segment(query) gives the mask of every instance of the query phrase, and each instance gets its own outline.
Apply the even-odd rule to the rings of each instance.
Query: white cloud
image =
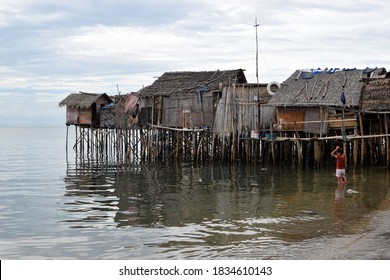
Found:
[[[0,101],[4,103],[5,94],[13,102],[37,118],[45,112],[56,115],[56,111],[42,109],[58,97],[73,92],[81,91],[116,93],[116,83],[123,92],[134,91],[153,82],[155,77],[166,71],[245,68],[248,81],[255,81],[255,34],[254,21],[256,17],[260,25],[258,29],[260,52],[259,60],[260,80],[264,83],[274,79],[283,82],[295,69],[315,67],[344,67],[389,66],[390,58],[387,48],[390,42],[387,27],[390,23],[390,4],[386,1],[357,1],[347,0],[316,2],[305,0],[246,1],[224,0],[206,1],[160,1],[88,0],[84,1],[18,0],[3,0],[0,9]],[[18,113],[11,108],[1,108],[0,120]]]
[[[43,93],[36,93],[35,96],[35,103],[47,103],[54,104],[58,105],[59,102],[65,98],[69,94],[65,93],[61,94],[47,93],[41,92]]]

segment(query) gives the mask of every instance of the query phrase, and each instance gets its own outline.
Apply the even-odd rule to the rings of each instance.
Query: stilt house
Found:
[[[101,108],[113,102],[109,96],[105,93],[101,94],[80,92],[78,93],[73,93],[69,95],[63,100],[59,103],[59,107],[66,106],[66,125],[78,125],[88,127],[100,127],[100,116]]]
[[[225,86],[223,89],[221,98],[217,101],[217,108],[213,130],[220,137],[224,137],[237,132],[240,137],[247,137],[258,138],[260,131],[264,129],[269,129],[270,124],[274,119],[274,108],[267,105],[272,95],[268,92],[267,84],[247,84],[237,84]]]
[[[315,70],[297,70],[285,81],[281,84],[281,88],[270,100],[269,105],[275,106],[276,112],[276,123],[272,129],[281,132],[298,132],[313,133],[316,135],[326,135],[331,131],[337,135],[349,129],[355,129],[357,125],[356,114],[360,109],[362,92],[364,83],[362,80],[362,70],[352,69],[345,69],[341,70],[337,69],[323,70],[317,69]]]
[[[364,84],[361,105],[361,113],[362,117],[361,122],[361,135],[376,134],[389,134],[389,130],[390,124],[389,120],[390,108],[390,73],[387,72],[385,68],[374,69],[365,69],[363,72],[363,76],[362,80]],[[388,138],[386,142],[388,146]]]
[[[229,85],[246,83],[246,78],[242,69],[237,70],[192,72],[166,72],[151,85],[141,90],[140,99],[140,125],[152,124],[170,127],[187,128],[212,127],[214,122],[217,101],[221,98],[223,87]]]

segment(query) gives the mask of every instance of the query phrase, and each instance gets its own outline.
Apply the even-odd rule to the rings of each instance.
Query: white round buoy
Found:
[[[269,83],[268,82],[267,89],[268,94],[273,95],[276,93],[274,92],[273,92],[271,88],[274,84],[275,85],[279,88],[280,88],[280,83],[275,81],[273,81]]]

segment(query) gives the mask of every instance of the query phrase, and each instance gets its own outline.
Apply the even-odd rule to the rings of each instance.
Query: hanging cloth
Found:
[[[340,98],[340,99],[344,106],[346,103],[346,97],[344,92],[343,90]]]

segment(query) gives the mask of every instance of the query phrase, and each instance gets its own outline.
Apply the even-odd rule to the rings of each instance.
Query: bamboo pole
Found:
[[[385,161],[385,155],[386,151],[385,150],[385,146],[384,144],[386,141],[385,137],[381,137],[379,140],[380,150],[379,148],[380,156],[380,160],[383,164]],[[383,134],[384,124],[383,125],[380,117],[378,114],[379,122],[379,129],[380,129],[379,133],[382,134]],[[382,120],[385,122],[385,119]]]
[[[205,129],[195,128],[176,128],[170,127],[159,125],[150,125],[151,128],[162,129],[175,131],[192,132],[200,132],[204,130]]]
[[[215,151],[216,147],[216,143],[215,143],[217,135],[217,134],[213,132],[211,133],[212,137],[211,153],[211,161],[213,162],[215,161],[216,149]]]
[[[88,128],[86,128],[86,132],[87,138],[86,136],[87,150],[87,158],[90,159],[91,146],[90,143],[90,129]]]
[[[226,141],[226,137],[224,135],[222,142],[222,152],[221,150],[222,154],[221,156],[222,158],[222,162],[224,162],[225,158],[225,146],[226,142],[224,141]]]
[[[321,105],[320,110],[320,137],[322,137],[323,125],[324,125],[323,114],[324,114],[323,112],[323,108]]]
[[[347,151],[346,135],[345,126],[345,107],[343,104],[342,111],[342,128],[343,144],[343,150],[346,155],[347,159],[348,158]]]
[[[299,134],[297,128],[296,122],[294,122],[295,131],[296,135],[297,154],[298,160],[298,167],[301,168],[304,166],[302,164],[303,160],[303,156],[302,152],[300,139]]]
[[[319,167],[318,166],[320,165],[321,159],[320,145],[319,141],[315,141],[314,144],[314,158],[315,166]]]
[[[201,135],[203,134],[199,135],[199,140],[197,149],[196,153],[196,157],[198,161],[201,157],[200,153],[203,147],[202,148],[203,144],[203,135]]]
[[[69,125],[67,125],[66,128],[66,159],[68,156],[68,137],[69,133],[68,135]]]
[[[387,137],[385,138],[386,144],[386,166],[389,167],[390,165],[390,149],[389,140],[389,136],[385,136]],[[388,127],[387,114],[384,115],[385,131],[386,135],[388,135],[389,132]]]
[[[78,140],[77,126],[75,126],[75,138],[76,136],[75,140],[76,138],[76,142],[74,146],[74,148],[77,156],[78,152],[77,143],[79,139]]]
[[[194,132],[190,134],[192,134],[192,150],[191,148],[192,155],[192,159],[194,163],[197,159],[196,152],[196,135]]]
[[[146,158],[145,157],[146,142],[145,135],[145,129],[142,127],[140,127],[140,135],[141,141],[140,145],[141,145],[140,149],[141,155],[141,161],[145,161]]]
[[[356,169],[358,162],[358,140],[356,139],[354,139],[353,144],[353,156],[354,168]],[[356,135],[358,134],[358,130],[356,126],[354,129],[354,134]]]
[[[351,122],[356,122],[356,119],[353,118],[353,119],[330,120],[308,121],[285,121],[278,124],[277,125],[279,126],[291,124],[309,124],[320,123],[318,124],[325,123],[337,123],[342,122],[340,123]]]
[[[104,143],[105,141],[105,150],[106,160],[108,160],[110,151],[110,147],[109,149],[110,145],[109,146],[110,142],[109,144],[110,140],[110,131],[111,130],[107,129],[107,134],[106,132],[104,139],[105,137]]]
[[[365,162],[366,154],[366,146],[365,141],[366,140],[362,139],[361,144],[361,165],[363,166]],[[360,131],[360,135],[363,137],[365,135],[364,131],[363,120],[363,116],[360,112],[358,116],[359,116]]]
[[[231,161],[235,161],[236,157],[236,143],[237,125],[236,121],[237,119],[237,111],[236,104],[232,104],[231,107],[232,111],[231,120],[232,141],[231,150]],[[233,99],[236,93],[236,86],[234,86],[233,93]]]
[[[371,138],[369,138],[370,154],[370,163],[373,164],[374,162],[374,148],[373,139]],[[370,120],[369,127],[369,131],[370,135],[373,135],[372,124],[372,120]]]
[[[79,126],[78,128],[79,132],[79,152],[80,160],[83,156],[83,151],[84,153],[83,146],[83,138],[82,127]]]
[[[180,142],[181,138],[180,136],[181,132],[180,131],[176,131],[176,161],[178,161],[180,157]]]
[[[250,143],[252,140],[247,139],[246,141],[245,139],[246,145],[246,149],[245,147],[246,155],[246,161],[249,162],[250,160]]]
[[[273,164],[274,165],[276,164],[275,159],[275,152],[274,148],[273,135],[273,126],[271,121],[270,126],[270,138],[271,152]]]

